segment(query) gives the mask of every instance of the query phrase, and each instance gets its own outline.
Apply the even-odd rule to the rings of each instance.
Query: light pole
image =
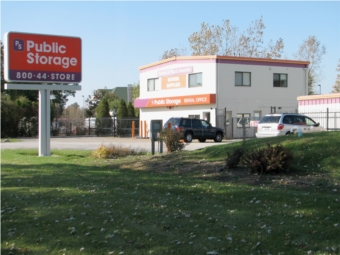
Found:
[[[319,85],[319,94],[321,94],[321,85],[319,83],[318,87]]]

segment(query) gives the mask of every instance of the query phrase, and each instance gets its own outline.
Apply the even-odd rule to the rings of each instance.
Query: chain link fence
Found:
[[[138,118],[121,118],[113,117],[111,118],[102,118],[98,119],[94,118],[85,118],[74,119],[60,118],[53,121],[51,125],[51,136],[86,136],[106,136],[131,137],[134,130],[134,134],[139,135],[140,122]],[[225,109],[216,109],[216,126],[223,129],[225,134],[225,138],[228,139],[254,138],[259,120],[258,118],[250,117],[246,114],[241,114],[237,117],[231,117]],[[301,112],[300,113],[312,118],[316,122],[317,122],[328,131],[340,131],[340,112]],[[38,136],[38,119],[34,117],[30,119],[23,118],[20,122],[18,128],[20,137],[34,137]]]
[[[52,124],[51,131],[52,135],[57,136],[67,136],[76,135],[81,136],[86,135],[109,136],[127,137],[131,137],[134,130],[134,134],[139,134],[139,118],[121,118],[113,117],[111,118],[97,118],[75,119],[63,119],[55,120]]]
[[[216,109],[216,115],[217,117],[216,122],[217,127],[224,129],[226,139],[232,139],[255,138],[256,131],[259,118],[252,117],[248,117],[248,114],[239,114],[239,117],[232,117],[228,116],[228,112],[223,109]],[[328,131],[340,131],[340,112],[327,112],[306,112],[308,113],[299,112],[311,118],[318,123]]]
[[[331,112],[328,111],[324,112],[308,112],[306,113],[300,112],[300,114],[303,114],[313,119],[315,122],[320,123],[320,126],[324,127],[326,130],[331,131],[340,131],[340,112]]]

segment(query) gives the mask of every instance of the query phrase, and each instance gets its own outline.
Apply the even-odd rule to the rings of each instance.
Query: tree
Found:
[[[174,57],[182,55],[180,54],[178,49],[176,48],[172,48],[174,49],[170,49],[169,51],[167,50],[164,52],[162,57],[160,58],[163,59],[167,59],[173,57]]]
[[[111,117],[110,114],[109,104],[106,98],[104,97],[100,102],[96,110],[96,133],[97,135],[106,134],[110,133],[113,125],[113,122]]]
[[[138,98],[139,98],[140,94],[140,87],[139,83],[135,83],[134,85],[133,83],[132,90],[132,99],[133,101]]]
[[[331,92],[336,93],[340,93],[340,58],[339,61],[338,66],[336,70],[338,71],[337,78],[334,86],[333,87],[333,91]]]
[[[132,92],[132,101],[133,101],[138,98],[139,98],[140,94],[140,87],[139,83],[135,83],[134,85],[133,83]],[[135,117],[136,115],[138,118],[139,114],[139,108],[134,108],[135,110],[134,109],[135,113]]]
[[[222,26],[210,25],[206,23],[202,22],[200,31],[192,33],[188,38],[192,51],[192,55],[196,56],[209,55],[218,55],[249,57],[266,58],[281,58],[284,46],[283,40],[280,38],[275,43],[271,40],[269,41],[268,46],[264,46],[263,36],[265,27],[262,16],[258,20],[254,21],[246,31],[242,33],[239,33],[239,29],[230,25],[230,20],[224,20]]]
[[[212,25],[211,27],[208,23],[203,22],[202,24],[201,22],[201,30],[190,35],[188,39],[192,50],[193,50],[192,55],[195,56],[210,55],[214,55],[218,53],[220,49],[222,42],[222,37],[221,39],[222,33],[220,26],[216,26]]]
[[[246,57],[267,58],[280,58],[282,51],[284,47],[283,40],[280,38],[274,45],[272,40],[269,41],[268,47],[264,47],[263,36],[265,27],[262,16],[260,19],[253,22],[252,23],[245,33],[242,34],[239,39],[239,54]]]
[[[220,53],[221,55],[232,56],[237,54],[238,53],[239,41],[238,28],[231,26],[229,20],[225,20],[224,22],[223,20],[222,35],[222,50]]]
[[[129,102],[127,108],[127,117],[130,117],[135,118],[135,110],[133,106],[132,102]]]
[[[89,116],[94,116],[96,112],[96,109],[100,103],[103,98],[106,98],[109,104],[109,109],[111,110],[115,110],[118,108],[118,104],[119,100],[118,96],[106,89],[101,89],[93,91],[92,97],[90,94],[86,100],[87,105],[88,103],[88,107],[86,110],[86,115]]]
[[[109,109],[115,113],[113,114],[117,114],[117,113],[119,106],[120,100],[118,97],[117,99],[110,101],[109,102]]]
[[[122,98],[120,101],[120,103],[118,109],[117,115],[119,119],[120,118],[128,117],[128,113],[126,103]]]
[[[86,114],[89,116],[95,116],[96,112],[96,109],[103,97],[102,91],[100,90],[96,90],[94,91],[92,96],[89,95],[87,99],[84,101],[87,103],[88,107],[86,111]]]
[[[100,102],[96,110],[96,117],[99,118],[104,118],[111,117],[110,115],[110,111],[108,102],[106,98],[103,98]]]
[[[315,84],[319,82],[322,73],[321,72],[321,63],[323,55],[326,53],[326,49],[324,45],[321,45],[320,41],[317,40],[316,36],[309,36],[300,46],[298,51],[295,55],[295,57],[299,60],[309,61],[310,62],[308,72],[308,94],[310,95],[315,94],[314,88]]]

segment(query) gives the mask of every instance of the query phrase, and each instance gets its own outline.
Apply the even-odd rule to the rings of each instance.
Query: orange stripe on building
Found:
[[[181,96],[171,97],[155,98],[149,99],[149,100],[146,106],[148,108],[157,107],[178,106],[199,105],[212,104],[216,103],[216,94],[202,94],[200,95],[193,95]]]

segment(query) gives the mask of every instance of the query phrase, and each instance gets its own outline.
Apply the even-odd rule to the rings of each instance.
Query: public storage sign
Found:
[[[58,83],[79,83],[82,77],[81,68],[81,38],[51,35],[36,34],[13,32],[7,32],[4,38],[4,66],[5,70],[4,75],[5,81],[10,82]]]

